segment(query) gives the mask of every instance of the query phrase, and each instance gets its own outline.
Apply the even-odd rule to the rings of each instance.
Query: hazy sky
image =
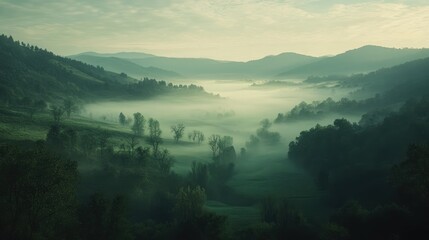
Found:
[[[429,0],[412,0],[408,1],[392,0],[359,1],[317,0],[165,0],[0,0],[0,32],[12,36],[16,39],[44,47],[62,56],[87,51],[107,52],[130,51],[138,51],[167,56],[202,57],[230,60],[247,60],[284,52],[296,52],[316,56],[337,53],[364,45],[371,44],[392,47],[429,47]]]

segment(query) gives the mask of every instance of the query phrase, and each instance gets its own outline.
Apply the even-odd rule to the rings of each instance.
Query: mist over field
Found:
[[[171,240],[271,240],[298,239],[302,240],[423,239],[428,235],[429,208],[429,87],[428,2],[423,0],[325,1],[224,0],[204,1],[108,0],[104,1],[0,0],[0,158],[0,238],[7,240],[77,239],[86,240]]]
[[[220,96],[210,99],[192,96],[188,97],[171,95],[156,97],[150,100],[138,101],[101,102],[85,105],[85,115],[98,119],[105,118],[109,121],[118,122],[117,115],[122,111],[127,117],[136,112],[140,112],[147,118],[153,118],[158,119],[163,130],[162,138],[173,139],[169,129],[172,125],[182,123],[186,126],[184,142],[188,132],[195,130],[201,130],[207,137],[213,134],[232,136],[237,153],[249,139],[250,135],[255,133],[263,119],[268,119],[272,122],[279,112],[283,112],[304,101],[312,102],[325,99],[329,97],[337,100],[347,95],[352,89],[340,89],[330,88],[322,89],[310,86],[255,87],[254,82],[239,80],[199,80],[195,81],[181,81],[175,83],[188,84],[195,84],[202,87],[209,92]],[[339,114],[333,114],[320,119],[309,120],[287,124],[276,124],[272,126],[272,130],[281,133],[281,143],[271,149],[276,151],[278,160],[287,158],[287,144],[291,141],[303,130],[311,127],[318,123],[324,125],[332,122],[335,118],[344,117]],[[174,168],[183,173],[188,171],[195,155],[206,156],[205,162],[210,161],[210,151],[206,143],[198,146],[178,147],[172,144],[167,147],[172,151],[179,162]],[[349,114],[348,117],[353,121],[359,121],[360,115]],[[254,161],[261,161],[261,165],[265,165],[264,159]]]

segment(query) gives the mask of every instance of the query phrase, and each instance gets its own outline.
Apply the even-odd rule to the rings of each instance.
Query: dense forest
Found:
[[[339,78],[335,89],[354,89],[338,101],[329,98],[310,103],[302,102],[273,121],[265,118],[254,128],[241,148],[235,136],[245,121],[240,119],[236,131],[222,132],[222,128],[213,128],[220,133],[211,134],[203,125],[214,126],[220,118],[230,125],[237,112],[227,111],[214,120],[214,107],[208,106],[207,123],[191,113],[192,128],[178,120],[166,128],[164,122],[142,111],[127,114],[125,101],[122,112],[115,112],[114,120],[82,113],[85,104],[104,101],[150,100],[154,109],[159,96],[167,96],[175,108],[187,97],[193,96],[192,102],[202,103],[206,100],[221,101],[197,85],[175,84],[146,78],[139,80],[128,77],[126,73],[115,73],[74,60],[57,56],[46,50],[17,41],[2,34],[0,41],[0,210],[0,235],[2,239],[257,239],[416,239],[429,233],[425,224],[429,219],[429,132],[428,59],[417,60],[367,74]],[[232,184],[240,174],[245,175],[246,166],[256,162],[260,166],[272,164],[268,159],[279,152],[282,164],[290,161],[292,165],[274,165],[289,171],[291,178],[279,178],[281,183],[273,193],[254,195]],[[353,114],[361,116],[357,123],[339,117],[327,125],[318,124],[307,130],[303,129],[293,141],[286,143],[282,126],[305,120],[319,121],[331,114],[344,115]],[[294,181],[308,176],[317,196],[282,197],[292,184],[304,189],[306,183]],[[296,203],[310,198],[326,213],[303,213]],[[181,172],[175,166],[180,164],[172,149],[191,149],[186,157],[190,167]],[[180,117],[175,109],[162,109],[158,112],[171,112],[168,118]],[[246,211],[241,222],[234,215],[236,209]],[[257,182],[258,177],[252,176],[246,187]],[[313,77],[311,81],[323,82],[325,77]],[[224,212],[214,211],[215,205],[222,205]],[[256,219],[251,213],[256,208]],[[194,149],[204,149],[202,154]]]

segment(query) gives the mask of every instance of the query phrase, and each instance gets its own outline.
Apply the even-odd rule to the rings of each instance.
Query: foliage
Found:
[[[105,71],[103,68],[89,65],[72,59],[60,57],[46,50],[16,41],[11,37],[0,35],[0,104],[11,105],[15,106],[20,104],[20,100],[26,97],[30,99],[42,99],[47,102],[51,102],[59,105],[61,100],[72,98],[85,101],[99,99],[104,99],[108,97],[117,97],[125,99],[143,99],[162,94],[171,93],[176,93],[195,94],[209,96],[203,88],[192,85],[188,86],[184,85],[179,86],[156,80],[145,78],[141,81],[127,77],[127,76]]]
[[[152,148],[154,155],[157,155],[159,151],[159,146],[163,141],[161,137],[162,131],[161,132],[159,121],[152,118],[150,118],[149,121],[149,131],[148,142],[152,147]]]
[[[121,112],[119,115],[119,123],[123,126],[125,126],[127,122],[126,116]]]
[[[110,202],[101,194],[93,194],[90,198],[87,204],[83,205],[80,212],[81,230],[81,235],[82,239],[109,239],[113,240],[128,239],[133,239],[130,223],[127,221],[125,200],[124,197],[117,196]]]
[[[140,136],[144,135],[145,125],[146,121],[144,117],[141,113],[137,112],[133,114],[134,118],[133,124],[132,128],[131,128],[134,134]]]
[[[73,228],[75,204],[75,185],[77,178],[77,166],[76,162],[65,160],[49,152],[43,145],[39,145],[36,149],[20,149],[12,146],[0,147],[0,209],[2,213],[0,217],[0,231],[3,239],[11,239],[72,238],[72,233],[69,228]]]
[[[310,172],[321,187],[330,191],[330,196],[339,204],[350,198],[356,198],[362,201],[379,201],[387,198],[392,190],[386,179],[389,174],[389,168],[400,161],[405,156],[408,145],[414,143],[426,143],[429,138],[429,103],[426,99],[417,102],[411,101],[404,105],[400,111],[385,118],[383,122],[378,125],[363,127],[351,123],[344,119],[336,119],[333,125],[323,126],[318,125],[310,130],[301,132],[294,142],[290,142],[288,155],[290,159]]]
[[[392,172],[392,182],[399,193],[400,201],[412,209],[419,211],[423,211],[429,214],[429,208],[426,206],[429,201],[429,149],[428,145],[425,146],[411,145],[408,150],[406,160],[394,166]]]
[[[382,101],[379,95],[375,97],[362,100],[351,100],[347,98],[343,98],[338,101],[334,101],[332,98],[328,98],[322,101],[314,101],[311,103],[302,102],[295,106],[288,112],[284,114],[280,112],[275,120],[276,123],[315,119],[320,119],[330,114],[336,113],[341,114],[359,114],[373,110],[382,107]]]
[[[271,129],[272,123],[267,119],[265,119],[260,122],[261,127],[257,129],[256,134],[256,136],[252,134],[249,138],[249,141],[246,142],[246,146],[249,150],[257,147],[261,144],[268,145],[273,145],[277,144],[280,140],[280,134],[277,132],[268,131],[270,127]]]
[[[221,239],[226,218],[222,216],[215,215],[204,210],[203,206],[206,198],[204,189],[199,187],[192,188],[188,186],[188,187],[180,189],[178,194],[175,208],[176,224],[176,239]]]

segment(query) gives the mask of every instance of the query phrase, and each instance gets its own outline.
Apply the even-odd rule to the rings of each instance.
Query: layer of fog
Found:
[[[85,106],[86,112],[94,118],[103,118],[108,121],[117,122],[119,113],[122,112],[131,118],[133,113],[140,112],[147,118],[153,118],[159,120],[163,131],[162,138],[171,139],[170,126],[179,123],[184,123],[186,127],[186,133],[182,141],[188,141],[187,132],[194,130],[201,130],[207,138],[212,134],[227,135],[234,137],[234,145],[237,152],[243,147],[251,134],[255,134],[261,120],[267,118],[273,121],[279,112],[284,113],[302,101],[322,100],[328,97],[339,99],[347,94],[349,90],[340,90],[332,88],[321,89],[296,86],[254,87],[250,81],[232,81],[204,80],[204,81],[182,82],[187,85],[191,83],[203,86],[207,92],[219,94],[222,98],[205,98],[169,96],[158,97],[143,101],[107,102],[92,104]],[[299,132],[313,126],[317,123],[324,124],[331,123],[336,116],[332,116],[326,119],[289,124],[274,124],[271,130],[280,132],[281,138],[281,151],[287,153],[287,144],[297,136]],[[205,142],[200,145],[181,145],[178,150],[174,145],[170,146],[172,153],[180,158],[185,148],[193,154],[201,154],[205,156],[210,156],[210,150]],[[353,120],[358,120],[357,115]]]

